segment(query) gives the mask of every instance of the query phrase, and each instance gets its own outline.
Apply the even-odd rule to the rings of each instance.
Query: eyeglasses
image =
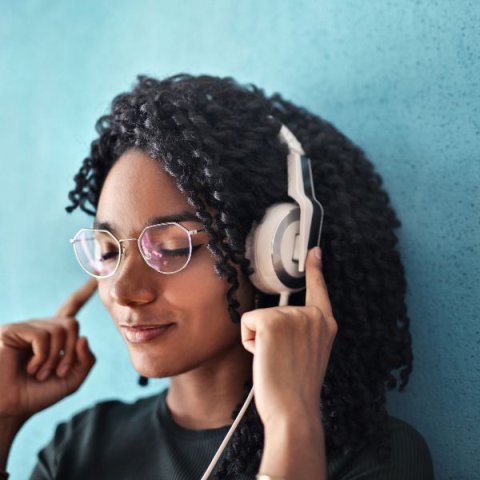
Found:
[[[165,274],[173,274],[185,269],[191,258],[193,250],[198,248],[202,245],[192,245],[192,236],[205,231],[205,228],[190,230],[175,222],[168,222],[145,227],[138,238],[117,239],[109,230],[95,229],[80,229],[70,241],[73,247],[75,255],[82,269],[88,274],[97,278],[106,278],[114,275],[118,268],[125,251],[124,243],[136,240],[140,252],[146,264],[158,272]]]

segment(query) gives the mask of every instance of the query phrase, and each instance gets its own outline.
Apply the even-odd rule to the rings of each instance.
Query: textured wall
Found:
[[[408,300],[414,340],[415,370],[407,392],[390,396],[390,411],[414,424],[431,446],[438,480],[478,478],[480,441],[479,376],[480,327],[478,321],[480,291],[479,276],[479,130],[480,8],[475,0],[359,1],[314,0],[276,1],[258,0],[108,1],[0,0],[0,141],[2,184],[0,191],[1,244],[0,253],[0,322],[50,315],[71,290],[85,279],[72,257],[67,239],[88,220],[78,213],[69,218],[63,211],[71,181],[93,137],[93,122],[105,111],[112,96],[129,87],[140,71],[160,77],[181,71],[228,75],[263,86],[268,92],[278,91],[333,122],[366,150],[382,175],[403,224],[399,239],[409,281]],[[51,436],[54,423],[98,399],[109,397],[132,398],[144,393],[135,383],[135,376],[122,345],[97,299],[80,314],[83,330],[89,337],[99,360],[91,377],[78,393],[31,420],[16,440],[9,465],[14,480],[27,478],[38,448]]]

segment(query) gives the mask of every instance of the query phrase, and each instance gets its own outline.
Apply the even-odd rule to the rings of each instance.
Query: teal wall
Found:
[[[0,0],[0,155],[1,169],[0,208],[0,323],[51,315],[70,291],[85,280],[74,261],[67,239],[88,220],[81,212],[68,217],[63,210],[72,179],[92,140],[94,120],[105,112],[112,97],[132,84],[138,72],[160,77],[179,72],[231,75],[244,82],[253,82],[271,92],[278,91],[333,122],[366,150],[382,175],[403,224],[399,239],[409,281],[408,301],[414,341],[415,370],[406,393],[390,395],[391,412],[411,422],[426,437],[433,454],[437,479],[475,479],[480,471],[479,281],[480,81],[480,7],[476,0],[359,1],[351,0],[184,0],[176,2],[157,0],[61,0]],[[27,478],[38,449],[51,435],[56,422],[99,399],[117,397],[130,399],[142,394],[124,348],[97,298],[79,314],[82,327],[99,359],[92,375],[78,393],[30,420],[17,439],[8,464],[14,480]],[[158,383],[147,388],[148,392],[159,388]]]

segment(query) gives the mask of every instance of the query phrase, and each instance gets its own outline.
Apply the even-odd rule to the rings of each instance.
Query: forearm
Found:
[[[0,420],[0,469],[6,470],[8,456],[11,446],[18,432],[23,424],[23,422],[14,420],[7,419],[5,420]]]
[[[265,428],[265,438],[264,449],[259,473],[267,475],[282,477],[288,480],[310,480],[314,478],[318,480],[326,480],[326,458],[323,426],[320,419],[312,418],[306,415],[300,419],[293,419],[278,420],[273,426]]]

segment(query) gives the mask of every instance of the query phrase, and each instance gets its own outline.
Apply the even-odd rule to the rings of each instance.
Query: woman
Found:
[[[321,479],[424,479],[433,478],[429,450],[418,433],[402,421],[389,417],[385,409],[385,390],[405,387],[412,367],[409,322],[405,306],[405,281],[394,230],[399,224],[380,179],[360,150],[328,123],[275,95],[269,98],[254,86],[244,87],[227,78],[181,75],[160,81],[141,76],[133,90],[115,97],[111,112],[97,121],[98,136],[76,177],[68,212],[78,208],[95,216],[94,230],[79,231],[73,242],[85,246],[91,240],[102,251],[101,266],[87,247],[75,250],[83,269],[97,277],[72,296],[53,319],[2,326],[0,333],[1,390],[9,393],[0,400],[2,435],[1,467],[5,465],[8,449],[18,429],[30,416],[72,392],[82,383],[95,361],[85,338],[79,337],[75,315],[97,286],[99,295],[125,340],[135,369],[144,377],[172,377],[169,389],[129,406],[120,402],[104,402],[58,427],[53,442],[42,451],[32,478],[131,478],[200,479],[253,383],[255,397],[210,478],[256,478]],[[283,123],[292,131],[311,160],[316,193],[325,210],[321,247],[310,250],[306,263],[306,290],[291,295],[289,306],[278,307],[278,297],[261,294],[250,282],[251,269],[245,255],[246,237],[270,205],[287,200],[287,147],[277,136]],[[175,246],[157,264],[150,244],[160,237]]]

